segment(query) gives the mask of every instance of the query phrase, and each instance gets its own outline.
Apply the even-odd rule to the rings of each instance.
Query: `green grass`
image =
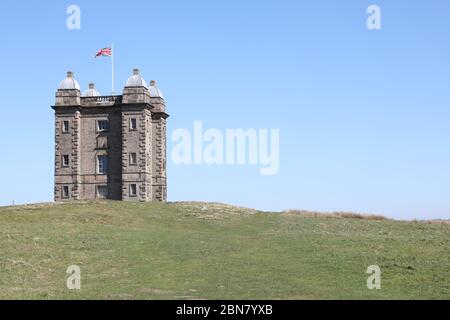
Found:
[[[0,208],[0,299],[450,299],[450,225],[382,220],[306,216],[291,214],[263,213],[248,209],[216,204],[192,203],[134,203],[104,201],[63,204],[48,204]],[[67,290],[66,285],[66,268],[71,265],[81,266],[82,290]],[[368,265],[379,265],[382,271],[382,290],[368,290],[366,285]]]

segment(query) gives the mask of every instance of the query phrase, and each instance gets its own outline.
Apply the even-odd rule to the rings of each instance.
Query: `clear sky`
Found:
[[[168,197],[170,201],[187,200],[216,201],[268,210],[299,209],[327,211],[350,211],[381,214],[400,219],[450,218],[450,2],[446,0],[394,1],[377,0],[251,1],[173,1],[169,0],[125,1],[2,1],[0,12],[1,47],[0,54],[1,125],[0,130],[0,205],[51,201],[53,196],[54,150],[54,93],[67,70],[73,70],[84,91],[92,80],[103,94],[110,92],[110,58],[92,59],[96,51],[114,41],[116,69],[116,88],[121,89],[134,67],[139,67],[146,80],[156,79],[165,96],[169,113],[168,136],[178,128],[192,129],[195,120],[202,120],[205,128],[280,129],[280,169],[276,176],[260,176],[259,166],[175,165],[169,158],[175,142],[168,142]],[[381,7],[382,30],[369,31],[366,26],[367,8],[372,3]],[[71,3],[81,7],[81,30],[68,30],[66,9]]]

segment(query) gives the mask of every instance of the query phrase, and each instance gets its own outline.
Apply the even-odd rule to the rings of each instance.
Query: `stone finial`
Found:
[[[138,68],[134,68],[133,71],[133,75],[139,75],[140,74],[140,70]]]
[[[156,81],[155,80],[151,80],[150,82],[150,86],[156,86]]]
[[[93,83],[89,83],[89,89],[95,89],[95,84]]]
[[[68,71],[67,74],[67,78],[73,78],[74,74],[72,71]]]

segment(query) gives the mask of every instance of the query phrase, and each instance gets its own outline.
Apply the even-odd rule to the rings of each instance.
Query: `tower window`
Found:
[[[108,198],[108,187],[105,185],[100,185],[102,186],[97,186],[97,198],[104,199]]]
[[[68,167],[69,165],[69,155],[62,155],[62,166],[64,167]]]
[[[62,198],[67,198],[65,199],[69,198],[69,186],[63,186],[62,189]]]
[[[130,130],[137,130],[137,119],[135,118],[131,118],[130,121]]]
[[[137,195],[137,185],[135,184],[130,184],[129,189],[129,196],[133,197]]]
[[[97,165],[97,170],[98,174],[107,174],[108,172],[108,157],[104,155],[100,156],[98,156]]]
[[[97,123],[97,131],[100,132],[105,132],[109,131],[109,121],[107,120],[98,120]]]
[[[130,160],[130,165],[136,165],[137,163],[137,154],[135,153],[130,153],[130,157],[129,162]]]
[[[68,133],[69,131],[69,121],[63,121],[62,124],[62,132],[64,133]]]

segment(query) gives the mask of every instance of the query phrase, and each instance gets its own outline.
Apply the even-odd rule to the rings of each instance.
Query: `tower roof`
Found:
[[[80,86],[77,80],[75,80],[73,76],[73,72],[69,71],[67,73],[67,77],[63,80],[60,83],[58,90],[80,90]]]
[[[148,87],[149,91],[151,97],[155,97],[159,98],[164,99],[164,97],[160,89],[156,87],[156,82],[155,80],[151,80],[150,82],[150,86]]]
[[[133,69],[133,75],[129,77],[126,83],[125,87],[147,87],[147,84],[144,79],[140,76],[140,72],[139,69],[135,69],[137,68]]]
[[[85,90],[82,95],[86,97],[94,97],[101,96],[100,92],[95,89],[95,85],[94,83],[90,83],[89,85],[89,89]]]

